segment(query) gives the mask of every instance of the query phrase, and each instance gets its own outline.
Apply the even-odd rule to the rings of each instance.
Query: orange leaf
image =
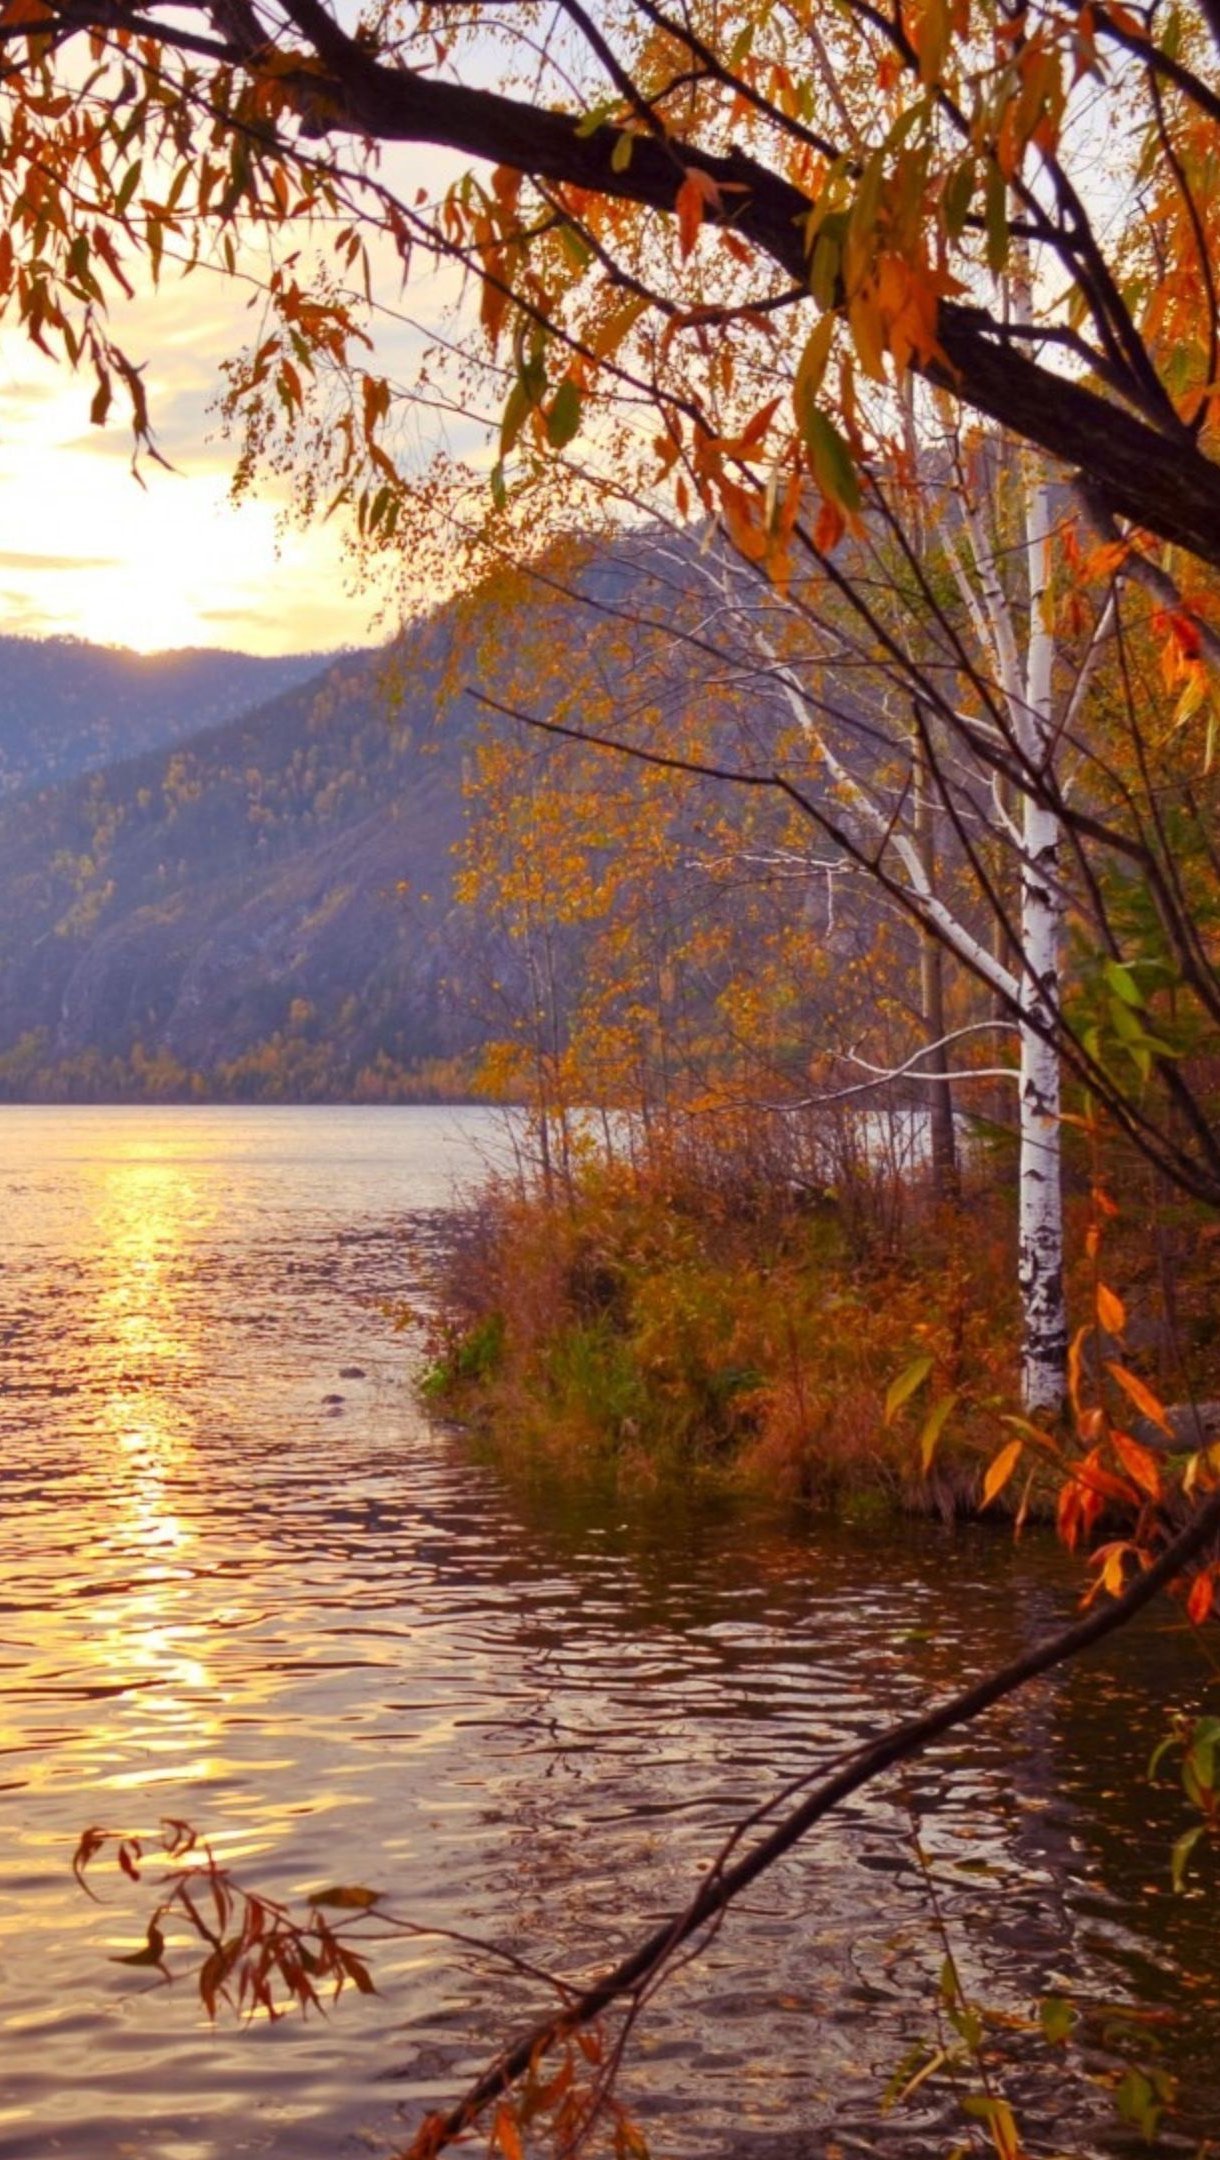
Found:
[[[1067,1368],[1067,1384],[1070,1403],[1078,1417],[1081,1412],[1081,1401],[1080,1388],[1082,1373],[1083,1349],[1084,1340],[1089,1331],[1085,1326],[1076,1331],[1069,1345]]]
[[[493,2150],[498,2146],[506,2160],[524,2160],[524,2149],[519,2126],[515,2116],[507,2104],[502,2103],[496,2110],[490,2141]]]
[[[757,447],[765,437],[775,413],[781,402],[781,397],[775,397],[754,414],[743,430],[740,439],[743,449],[751,449]]]
[[[704,216],[705,194],[698,176],[693,172],[688,172],[678,191],[675,204],[680,253],[683,260],[688,258],[694,246]]]
[[[831,553],[845,531],[845,517],[837,504],[823,499],[815,529],[814,542],[816,550],[823,555]]]
[[[1096,1293],[1096,1309],[1098,1321],[1104,1331],[1115,1336],[1121,1335],[1126,1325],[1125,1307],[1116,1294],[1103,1284],[1099,1284]]]
[[[1141,1413],[1168,1435],[1173,1436],[1163,1405],[1141,1379],[1117,1361],[1108,1360],[1106,1367]]]
[[[1187,1603],[1187,1613],[1193,1624],[1201,1624],[1208,1616],[1213,1606],[1215,1587],[1213,1574],[1209,1571],[1198,1574],[1192,1584]]]
[[[997,1496],[1011,1477],[1022,1455],[1024,1443],[1020,1440],[1014,1440],[1006,1445],[990,1464],[984,1480],[982,1505],[986,1506]]]
[[[1119,1459],[1138,1488],[1155,1501],[1160,1498],[1161,1486],[1159,1468],[1154,1455],[1123,1432],[1114,1429],[1111,1436],[1114,1447]]]

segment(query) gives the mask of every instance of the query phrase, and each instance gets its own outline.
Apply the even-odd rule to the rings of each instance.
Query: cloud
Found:
[[[250,624],[263,627],[282,618],[273,611],[248,607],[210,608],[201,608],[197,611],[199,620],[219,624]]]
[[[5,635],[28,636],[49,636],[63,633],[65,626],[62,621],[31,603],[28,594],[13,590],[0,589],[0,627]]]
[[[120,557],[87,557],[4,550],[0,549],[0,571],[41,573],[54,572],[87,572],[120,568]]]
[[[54,388],[44,380],[33,380],[16,378],[5,382],[0,388],[0,406],[18,406],[30,409],[48,403],[54,394]]]

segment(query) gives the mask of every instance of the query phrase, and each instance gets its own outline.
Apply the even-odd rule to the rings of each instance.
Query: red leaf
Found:
[[[1187,1602],[1187,1613],[1192,1623],[1199,1625],[1207,1618],[1213,1606],[1215,1590],[1214,1575],[1209,1571],[1197,1575],[1191,1587]]]

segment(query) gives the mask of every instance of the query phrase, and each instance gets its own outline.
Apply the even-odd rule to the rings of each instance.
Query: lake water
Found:
[[[96,1906],[71,1883],[70,1852],[86,1823],[146,1832],[163,1816],[189,1817],[244,1878],[279,1897],[335,1881],[370,1883],[419,1922],[477,1933],[572,1973],[598,1966],[687,1895],[733,1817],[786,1779],[1015,1652],[1070,1611],[1074,1578],[1054,1548],[977,1532],[851,1530],[755,1507],[600,1500],[505,1482],[414,1406],[415,1346],[386,1308],[421,1299],[454,1192],[498,1145],[493,1114],[409,1109],[8,1109],[0,1122],[0,2160],[225,2160],[242,2154],[333,2160],[391,2152],[428,2106],[451,2099],[532,2002],[434,1944],[391,1942],[372,1951],[378,1996],[343,2000],[330,2020],[209,2028],[191,1992],[107,1961],[141,1939],[141,1900],[108,1871]],[[1181,1898],[1169,1891],[1168,1846],[1191,1819],[1179,1791],[1143,1780],[1165,1698],[1190,1708],[1207,1692],[1189,1644],[1168,1611],[830,1820],[649,2010],[622,2083],[658,2154],[682,2160],[799,2160],[947,2152],[961,2124],[942,2078],[886,2116],[879,2096],[908,2047],[937,2035],[935,1979],[945,1953],[911,1844],[913,1820],[934,1863],[941,1915],[968,1983],[992,2009],[1000,2075],[1037,2153],[1144,2150],[1116,2119],[1112,2090],[1131,2062],[1179,2075],[1183,2104],[1165,2120],[1169,2151],[1187,2152],[1220,2120],[1220,1970],[1210,1859]],[[1035,1995],[1070,1991],[1081,2009],[1073,2046],[1053,2060],[1020,2027]]]

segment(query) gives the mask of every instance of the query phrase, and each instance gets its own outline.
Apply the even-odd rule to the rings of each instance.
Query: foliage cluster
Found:
[[[92,1046],[73,1051],[58,1050],[47,1028],[27,1030],[0,1058],[0,1102],[83,1103],[188,1103],[192,1102],[450,1104],[486,1097],[486,1088],[476,1083],[475,1059],[459,1056],[400,1060],[382,1048],[361,1059],[341,1030],[304,1032],[304,1023],[289,1018],[289,1025],[249,1042],[238,1054],[206,1065],[188,1065],[163,1046],[149,1050],[137,1035],[127,1051],[109,1054]]]
[[[900,1506],[951,1512],[977,1508],[988,1490],[987,1465],[1012,1454],[1020,1323],[1014,1274],[1015,1204],[1008,1137],[976,1142],[955,1204],[945,1207],[907,1165],[835,1146],[831,1121],[753,1116],[694,1132],[683,1119],[632,1159],[624,1120],[610,1142],[573,1128],[566,1152],[551,1138],[549,1161],[568,1160],[567,1176],[543,1178],[536,1160],[486,1189],[449,1253],[431,1343],[428,1396],[473,1423],[508,1466],[648,1486],[696,1476],[859,1508],[872,1493]],[[1121,1333],[1124,1368],[1155,1399],[1205,1399],[1217,1392],[1216,1310],[1220,1307],[1220,1237],[1198,1209],[1165,1192],[1140,1161],[1120,1160],[1122,1207],[1089,1183],[1086,1150],[1078,1141],[1070,1154],[1068,1305],[1076,1332],[1072,1366],[1076,1414],[1107,1397],[1120,1424],[1140,1409],[1107,1375]],[[1053,1513],[1057,1465],[1026,1460],[1023,1512]],[[1105,1268],[1125,1285],[1122,1307],[1099,1282],[1098,1192],[1108,1209]],[[1099,1295],[1115,1338],[1093,1325]],[[809,1163],[820,1159],[823,1183],[809,1180]]]
[[[560,1202],[505,1181],[481,1198],[478,1224],[454,1252],[433,1347],[428,1393],[477,1423],[509,1463],[548,1464],[570,1477],[614,1475],[633,1485],[697,1476],[858,1505],[868,1492],[953,1510],[975,1498],[982,1460],[1015,1387],[1017,1319],[1011,1276],[1011,1229],[985,1193],[965,1201],[969,1216],[947,1220],[931,1209],[902,1217],[887,1170],[858,1171],[850,1194],[793,1190],[756,1179],[726,1155],[719,1163],[585,1161]],[[921,1481],[916,1439],[930,1400],[954,1397],[953,1430],[930,1486]],[[918,1357],[929,1361],[918,1404],[885,1414],[894,1375]],[[963,1218],[970,1223],[968,1259],[961,1237]]]

